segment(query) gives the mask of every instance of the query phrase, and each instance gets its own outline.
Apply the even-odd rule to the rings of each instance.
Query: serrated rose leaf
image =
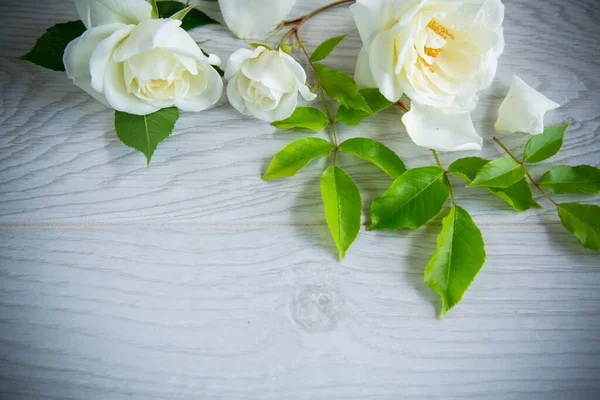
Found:
[[[321,185],[322,197],[324,202],[326,219],[332,235],[339,251],[339,260],[343,259],[347,251],[356,238],[360,229],[362,208],[362,202],[359,190],[354,181],[341,168],[334,166],[329,166],[321,177]]]
[[[328,39],[321,43],[315,50],[309,59],[313,62],[317,62],[327,58],[330,54],[341,41],[345,39],[347,35],[346,34],[339,36]]]
[[[486,255],[482,234],[467,211],[458,206],[454,205],[449,214],[444,218],[442,231],[438,238],[438,245],[435,253],[425,269],[424,279],[427,284],[441,296],[442,301],[441,318],[453,307],[460,302],[464,294],[485,263]]]
[[[401,159],[390,149],[381,143],[372,139],[364,138],[354,138],[344,141],[339,147],[342,152],[354,154],[360,158],[370,162],[395,179],[401,175],[407,170],[405,165]]]
[[[377,88],[360,89],[359,92],[365,99],[372,111],[372,113],[368,113],[358,110],[352,110],[342,105],[338,109],[336,116],[336,121],[349,126],[353,126],[357,125],[365,119],[389,107],[394,104],[385,98]]]
[[[219,24],[219,22],[209,17],[198,9],[189,9],[182,21],[181,29],[182,28],[187,31],[202,26],[212,24]],[[160,18],[169,18],[186,9],[186,5],[178,1],[158,1],[157,3],[159,15]]]
[[[494,160],[483,166],[477,175],[472,181],[471,186],[503,188],[509,187],[525,177],[526,172],[525,168],[510,157],[505,157]]]
[[[562,223],[565,228],[574,235],[577,240],[586,248],[598,251],[600,251],[600,206],[594,205],[589,205],[573,203],[563,203],[558,206],[558,213]]]
[[[126,145],[141,152],[146,156],[147,162],[149,164],[156,148],[159,143],[171,135],[179,116],[179,111],[176,107],[160,109],[159,111],[143,116],[130,114],[118,111],[115,112],[115,127],[118,138]]]
[[[314,159],[328,156],[334,148],[330,142],[320,138],[304,138],[295,141],[284,147],[280,152],[275,155],[263,177],[264,180],[271,180],[294,175]]]
[[[579,192],[583,193],[596,194],[600,193],[600,169],[589,165],[582,165],[574,167],[564,165],[560,165],[554,167],[543,175],[538,183],[549,189],[556,194],[572,193]]]
[[[516,210],[522,212],[534,208],[542,207],[534,200],[532,190],[525,177],[514,184],[506,188],[484,188],[488,191],[504,200]],[[457,160],[449,166],[448,171],[456,175],[470,183],[484,166],[490,161],[479,157],[468,157]]]
[[[449,195],[449,185],[447,177],[443,169],[433,166],[417,168],[409,170],[396,179],[388,191],[381,197],[374,200],[371,209],[371,217],[372,223],[368,230],[398,229],[405,228],[418,228],[437,215],[441,210]]]
[[[329,121],[325,113],[317,108],[309,107],[298,107],[290,117],[284,120],[272,122],[272,125],[280,129],[303,128],[317,131],[321,131],[325,129],[329,123]]]
[[[342,105],[350,109],[363,111],[371,115],[373,114],[365,99],[360,93],[353,78],[342,72],[328,68],[320,64],[314,64],[319,84],[325,91],[328,95],[337,101]]]
[[[528,163],[537,163],[545,160],[557,154],[563,146],[564,135],[569,126],[569,123],[563,125],[546,127],[543,134],[534,136],[527,143],[524,154],[524,161]]]
[[[48,29],[37,41],[33,48],[26,54],[18,58],[55,71],[65,71],[63,60],[63,56],[66,48],[69,43],[83,34],[87,30],[82,21],[71,21],[66,23],[57,24]]]

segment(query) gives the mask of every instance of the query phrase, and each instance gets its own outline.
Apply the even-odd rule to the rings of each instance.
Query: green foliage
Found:
[[[343,259],[347,251],[357,236],[360,229],[362,206],[361,196],[358,188],[352,179],[341,168],[334,166],[329,166],[321,177],[321,188],[325,209],[326,218],[331,232],[339,251],[339,260]]]
[[[317,138],[304,138],[295,141],[284,147],[280,152],[275,155],[263,177],[264,180],[271,180],[294,175],[308,164],[308,163],[316,158],[329,156],[334,147],[331,143],[323,139]]]
[[[443,169],[435,166],[411,169],[406,172],[396,179],[388,191],[381,197],[374,200],[371,209],[371,216],[372,224],[368,230],[412,228],[418,228],[438,214],[449,196],[449,183]]]
[[[578,241],[585,247],[593,250],[600,251],[600,206],[594,205],[588,205],[573,203],[566,203],[558,205],[558,213],[564,227],[575,236]]]
[[[472,182],[471,186],[506,188],[514,184],[525,177],[526,171],[525,167],[518,163],[510,157],[504,157],[491,161],[483,166]]]
[[[340,42],[346,38],[347,34],[342,35],[328,39],[321,43],[315,50],[309,59],[313,62],[317,62],[323,60],[329,56],[330,54]]]
[[[135,115],[117,111],[115,113],[115,127],[118,138],[126,145],[143,153],[146,156],[148,165],[158,144],[169,136],[173,131],[175,124],[179,117],[179,110],[173,107],[162,109],[154,113],[143,116]]]
[[[212,24],[218,24],[219,22],[211,18],[199,10],[194,8],[189,10],[182,20],[182,28],[187,31],[202,26]],[[160,18],[169,18],[186,9],[186,4],[176,1],[158,1],[157,4]]]
[[[149,0],[149,4],[150,3],[152,7],[151,18],[155,19],[159,18],[159,12],[156,0]]]
[[[467,211],[458,206],[454,205],[449,214],[444,218],[442,231],[438,238],[438,244],[436,252],[425,269],[424,279],[427,284],[441,296],[442,301],[441,318],[453,307],[460,302],[464,294],[484,264],[486,256],[482,234]]]
[[[373,113],[368,113],[358,110],[352,110],[344,106],[340,106],[337,112],[336,121],[349,126],[353,126],[357,125],[365,119],[385,109],[394,104],[385,98],[377,88],[361,89],[359,92],[364,98],[371,109]]]
[[[582,165],[574,167],[564,165],[560,165],[554,167],[542,176],[539,183],[553,192],[557,194],[561,194],[575,192],[594,194],[600,193],[600,169],[589,165]]]
[[[563,125],[546,127],[543,134],[534,136],[527,143],[524,154],[524,161],[528,163],[537,163],[545,160],[557,154],[562,147],[564,139],[564,135],[569,126],[569,123]]]
[[[383,171],[395,179],[401,175],[407,170],[403,161],[390,149],[381,143],[372,139],[364,138],[354,138],[345,141],[339,146],[341,151],[344,152],[351,153],[363,159],[372,163],[378,167]]]
[[[319,84],[325,91],[328,95],[337,101],[342,105],[350,109],[363,111],[371,115],[373,114],[365,99],[358,90],[355,82],[352,77],[342,72],[328,68],[320,64],[314,64]]]
[[[65,71],[63,60],[64,51],[69,43],[83,34],[86,30],[85,25],[80,21],[72,21],[64,23],[57,24],[48,29],[37,41],[33,48],[26,54],[18,58],[55,71]]]
[[[537,208],[542,207],[534,200],[532,191],[525,177],[514,184],[506,188],[495,188],[487,187],[485,189],[504,200],[516,210],[521,212],[533,208]],[[470,183],[484,166],[490,161],[479,157],[467,157],[454,161],[447,170]]]
[[[317,131],[321,131],[325,129],[329,123],[328,118],[324,112],[316,108],[310,107],[298,107],[290,117],[284,120],[272,122],[272,125],[280,129],[303,128]]]

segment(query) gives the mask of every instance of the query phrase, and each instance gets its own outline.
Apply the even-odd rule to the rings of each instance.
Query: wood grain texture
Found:
[[[600,397],[600,256],[582,248],[560,225],[554,210],[538,195],[544,209],[518,214],[484,191],[455,185],[460,204],[472,213],[486,240],[489,260],[460,305],[441,322],[436,317],[438,298],[423,284],[423,269],[434,250],[439,220],[416,232],[362,233],[342,263],[335,262],[335,248],[325,225],[318,180],[326,161],[314,163],[294,178],[268,183],[259,179],[275,151],[306,132],[279,132],[269,125],[238,115],[223,98],[218,107],[201,114],[183,114],[172,137],[160,144],[149,168],[142,155],[123,146],[113,134],[113,114],[70,83],[64,74],[44,70],[14,58],[26,52],[48,26],[78,17],[70,0],[47,2],[0,2],[0,230],[0,399],[363,399],[484,399],[594,399]],[[537,177],[556,163],[600,165],[600,43],[596,38],[600,12],[594,0],[506,1],[506,47],[494,85],[485,93],[474,117],[476,128],[485,137],[484,157],[501,155],[491,139],[497,108],[507,92],[513,72],[562,106],[547,116],[547,123],[572,122],[561,154],[531,169]],[[312,49],[324,38],[350,33],[327,62],[333,67],[352,73],[360,41],[347,8],[339,8],[306,23],[302,34]],[[410,168],[434,163],[429,152],[413,145],[400,123],[398,111],[389,110],[357,127],[341,129],[341,138],[365,136],[381,140],[399,153]],[[343,157],[341,163],[363,191],[366,205],[392,182],[365,162]],[[230,36],[223,26],[210,26],[193,31],[196,39],[212,39],[204,47],[224,59],[244,43]],[[325,4],[326,0],[301,0],[292,14],[299,15]],[[511,148],[521,152],[528,138],[522,135],[500,135]],[[555,196],[562,199],[599,203],[590,196]],[[469,153],[441,155],[445,165]],[[215,3],[201,7],[220,19]]]

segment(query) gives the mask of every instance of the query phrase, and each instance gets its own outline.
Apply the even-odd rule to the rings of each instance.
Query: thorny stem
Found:
[[[445,174],[449,174],[448,173],[443,166],[439,157],[436,150],[432,149],[430,149],[435,159],[438,166],[443,170],[444,170]],[[456,205],[454,193],[453,188],[451,183],[448,178],[448,184],[451,197],[452,205]]]
[[[523,161],[517,158],[508,148],[501,140],[494,136],[493,139],[512,159],[519,164],[525,167],[527,177],[536,188],[553,204],[558,208],[559,204],[551,198],[549,194],[538,184],[530,173],[526,168]]]

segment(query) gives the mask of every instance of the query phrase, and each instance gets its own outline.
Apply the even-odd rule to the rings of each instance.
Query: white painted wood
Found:
[[[160,145],[149,168],[143,156],[121,145],[112,131],[112,113],[68,82],[63,74],[48,71],[14,59],[28,50],[43,30],[54,23],[77,18],[70,1],[0,3],[0,330],[0,399],[236,399],[243,398],[288,399],[395,399],[400,398],[591,399],[600,397],[600,257],[582,248],[562,229],[552,208],[519,214],[486,192],[457,187],[457,198],[474,216],[486,239],[489,261],[460,304],[443,322],[436,319],[437,299],[422,281],[423,268],[434,250],[439,221],[417,232],[362,233],[344,261],[338,264],[324,220],[317,180],[325,162],[314,164],[293,179],[268,184],[259,179],[271,156],[282,146],[306,132],[279,132],[263,123],[240,116],[223,102],[208,113],[182,115],[175,135]],[[592,0],[531,0],[526,2],[508,1],[505,30],[507,44],[496,81],[473,116],[478,129],[485,137],[485,157],[502,154],[491,139],[496,112],[514,72],[563,106],[548,116],[548,122],[572,121],[563,151],[550,162],[532,169],[537,176],[554,163],[599,165],[600,93],[600,44],[596,39],[600,13]],[[332,66],[351,73],[360,42],[347,9],[341,7],[308,22],[302,32],[311,48],[327,37],[350,32],[329,61]],[[411,167],[433,163],[430,154],[409,142],[396,110],[389,110],[356,128],[342,128],[340,137],[365,136],[380,139],[399,153]],[[350,158],[341,161],[363,190],[367,204],[391,182],[375,168]],[[193,35],[224,60],[241,43],[220,26],[197,29]],[[301,0],[293,12],[297,16],[327,2],[322,0]],[[509,146],[520,152],[528,138],[520,135],[500,135]],[[556,196],[560,199],[577,199],[598,204],[591,196]],[[445,154],[445,165],[465,154]],[[208,13],[218,17],[216,5],[207,4]]]

